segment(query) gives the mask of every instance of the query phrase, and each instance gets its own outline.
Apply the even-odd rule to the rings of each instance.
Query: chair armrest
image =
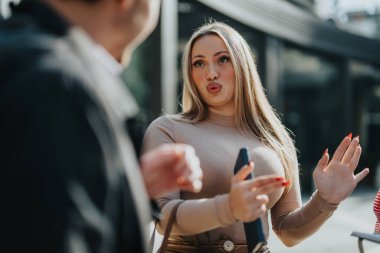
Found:
[[[358,239],[364,239],[372,242],[379,243],[380,243],[380,234],[366,233],[354,231],[351,233],[351,237],[352,236],[358,237]]]

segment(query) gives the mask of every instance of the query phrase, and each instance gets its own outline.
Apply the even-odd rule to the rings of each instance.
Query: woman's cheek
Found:
[[[228,68],[227,66],[224,72],[225,73],[225,77],[228,79],[233,79],[235,78],[235,74],[233,69],[232,66],[228,66]]]
[[[194,82],[197,86],[201,83],[201,79],[202,75],[200,72],[201,71],[194,71],[192,75],[192,77]]]

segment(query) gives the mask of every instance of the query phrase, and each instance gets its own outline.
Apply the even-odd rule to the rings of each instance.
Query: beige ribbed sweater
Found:
[[[200,193],[176,192],[160,197],[158,201],[164,215],[158,227],[158,231],[162,234],[173,204],[179,199],[185,200],[178,209],[176,222],[173,227],[171,238],[177,240],[193,240],[188,235],[198,234],[199,240],[203,243],[226,239],[232,240],[236,243],[245,243],[244,229],[241,222],[237,222],[232,215],[228,201],[228,195],[230,188],[230,182],[233,175],[233,168],[240,148],[247,147],[251,152],[251,157],[255,164],[255,176],[274,174],[284,176],[284,169],[276,153],[264,145],[256,138],[240,132],[236,126],[234,118],[211,113],[207,120],[194,124],[183,119],[181,115],[162,116],[151,123],[144,137],[144,152],[164,143],[184,143],[193,146],[200,160],[204,175],[203,182],[203,188]],[[293,184],[287,193],[282,188],[268,196],[270,200],[268,206],[273,225],[273,229],[283,242],[288,245],[293,245],[315,232],[338,206],[328,204],[315,193],[307,203],[302,206],[298,174],[298,170],[292,180]],[[268,213],[262,219],[266,237],[269,236]]]

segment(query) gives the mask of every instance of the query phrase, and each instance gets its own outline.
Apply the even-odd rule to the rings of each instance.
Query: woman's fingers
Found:
[[[369,169],[367,168],[363,169],[362,171],[355,175],[354,179],[355,177],[355,180],[356,184],[360,182],[363,179],[369,174]]]
[[[341,162],[345,164],[349,164],[351,161],[355,152],[357,147],[358,147],[359,143],[359,137],[354,137],[356,138],[353,138],[349,146],[345,152],[344,154]]]
[[[317,166],[316,166],[315,170],[318,171],[322,172],[327,165],[329,160],[329,156],[328,149],[326,149],[323,154],[321,158],[318,162]]]
[[[264,194],[261,194],[256,196],[256,200],[259,205],[259,207],[257,209],[257,216],[259,217],[263,215],[267,210],[267,206],[266,206],[269,201],[269,199],[268,195]]]
[[[350,162],[349,163],[348,167],[353,171],[355,170],[359,162],[361,154],[362,148],[360,146],[356,146],[355,151]]]
[[[244,181],[247,177],[252,171],[254,169],[254,165],[253,161],[250,161],[248,165],[243,166],[241,170],[239,170],[237,174],[233,176],[232,181],[232,183],[236,183],[239,182]]]
[[[278,188],[283,187],[290,185],[290,181],[287,181],[284,179],[280,181],[276,181],[268,183],[259,187],[250,188],[253,189],[258,195],[265,194],[269,194],[275,191],[276,190],[278,190]]]
[[[351,142],[351,140],[352,134],[350,134],[344,138],[336,150],[332,158],[332,160],[341,161],[344,155],[344,154]]]
[[[266,204],[269,202],[269,198],[267,194],[259,194],[261,195],[257,195],[256,198],[257,200],[261,205]]]
[[[269,199],[268,195],[264,194],[260,194],[262,195],[258,195],[256,199],[262,203],[260,206],[261,212],[262,213],[258,215],[260,216],[266,212],[267,208],[267,204],[269,203]]]
[[[244,222],[251,221],[256,219],[263,214],[266,210],[266,204],[268,203],[269,199],[267,195],[268,194],[278,189],[287,185],[288,183],[283,177],[276,175],[262,176],[252,179],[248,180],[244,180],[248,173],[242,171],[247,169],[248,166],[244,166],[240,174],[236,174],[236,177],[232,183],[229,199],[232,213],[235,218],[239,220]]]
[[[252,188],[257,188],[262,187],[268,185],[279,183],[280,184],[285,181],[286,181],[284,177],[276,175],[268,175],[264,176],[261,176],[253,178],[255,179],[247,180],[246,183],[246,187],[251,189]]]
[[[239,220],[244,221],[242,222],[247,222],[255,220],[264,214],[267,210],[267,206],[266,206],[269,201],[269,197],[267,195],[263,194],[259,195],[254,194],[248,199],[247,200],[247,205],[240,214],[240,216]]]
[[[244,195],[246,199],[247,200],[244,201],[253,203],[253,202],[257,201],[257,196],[269,194],[277,190],[282,187],[290,185],[290,181],[286,181],[285,178],[277,176],[264,176],[262,177],[245,181],[237,184],[240,184],[235,187],[239,187],[242,195]]]

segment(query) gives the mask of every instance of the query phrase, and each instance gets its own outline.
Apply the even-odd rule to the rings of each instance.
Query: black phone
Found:
[[[247,223],[244,223],[244,228],[249,252],[255,253],[262,245],[265,241],[265,238],[262,226],[261,220],[259,218],[255,220]],[[250,160],[250,158],[249,153],[247,148],[241,148],[238,155],[235,165],[234,170],[234,174],[236,174],[243,166],[248,164]],[[245,180],[246,180],[250,179],[254,177],[253,172],[252,172],[247,176]]]

